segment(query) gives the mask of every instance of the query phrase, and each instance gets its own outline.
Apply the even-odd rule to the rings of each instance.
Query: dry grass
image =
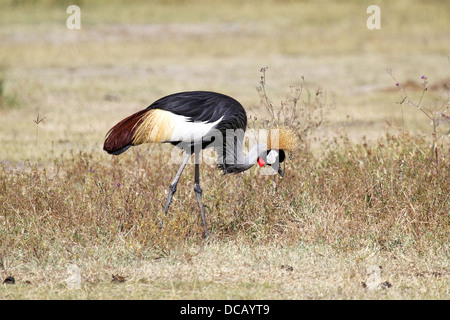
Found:
[[[225,177],[213,168],[204,165],[202,173],[202,184],[211,234],[209,242],[202,239],[202,228],[193,191],[193,174],[189,168],[182,180],[163,230],[157,231],[167,186],[176,168],[164,166],[166,160],[162,153],[148,161],[140,149],[113,161],[100,161],[89,154],[75,154],[72,160],[59,160],[44,170],[33,168],[14,172],[3,169],[1,177],[3,210],[1,220],[4,230],[0,238],[2,276],[13,275],[20,281],[31,281],[32,285],[23,285],[15,289],[3,287],[5,297],[42,298],[267,298],[271,299],[298,298],[448,298],[448,237],[449,215],[448,158],[437,169],[432,160],[420,151],[427,144],[408,136],[389,135],[375,146],[355,145],[348,142],[338,143],[320,159],[307,155],[288,161],[284,181],[278,181],[276,190],[272,178],[258,176],[254,173]],[[385,279],[397,289],[373,292],[363,289],[365,267],[373,264],[382,265]],[[64,284],[68,263],[75,263],[83,269],[83,285],[81,291],[71,292]],[[129,280],[123,290],[109,284],[111,274],[122,274]],[[282,269],[282,265],[292,266],[295,271],[291,273]]]
[[[80,255],[78,264],[81,268],[81,288],[69,290],[64,281],[68,275],[66,265],[42,271],[35,267],[20,267],[14,270],[19,276],[15,286],[5,284],[2,289],[2,297],[9,298],[95,299],[115,298],[120,299],[282,299],[425,299],[448,298],[448,273],[441,271],[447,267],[447,261],[440,259],[429,260],[421,256],[408,254],[400,249],[395,249],[388,254],[375,251],[370,247],[341,254],[325,245],[308,245],[300,244],[290,247],[267,245],[244,245],[233,241],[219,242],[214,241],[205,246],[192,244],[179,246],[177,250],[172,251],[170,256],[156,259],[150,255],[144,259],[137,259],[135,254],[130,254],[128,250],[113,249],[104,251],[104,247],[94,250],[90,256]],[[373,265],[382,265],[381,283],[389,282],[392,286],[384,289],[372,290],[365,289],[362,283],[367,281],[366,269]],[[125,279],[124,283],[112,283],[112,274],[121,274]],[[30,279],[31,284],[24,283],[24,279]],[[121,254],[119,260],[116,254]]]
[[[0,141],[2,145],[0,176],[0,280],[14,275],[16,285],[0,285],[0,298],[122,299],[323,299],[449,299],[449,188],[448,87],[449,22],[445,2],[381,2],[382,30],[370,32],[365,26],[365,9],[357,1],[339,5],[326,2],[318,12],[315,2],[204,2],[167,4],[161,1],[124,8],[120,2],[91,1],[82,5],[82,31],[68,31],[65,27],[66,7],[55,1],[27,2],[18,7],[8,3],[0,13]],[[197,89],[216,90],[233,96],[244,103],[254,127],[268,125],[264,121],[281,111],[279,120],[301,132],[302,152],[288,155],[283,179],[258,175],[258,167],[244,174],[224,176],[212,166],[202,165],[201,180],[211,238],[205,241],[193,188],[193,168],[188,164],[161,233],[158,229],[168,186],[178,167],[168,163],[170,146],[141,146],[113,159],[100,150],[105,133],[117,121],[168,93]],[[368,284],[367,267],[382,265],[381,281],[392,285],[373,290],[363,287]],[[65,281],[71,263],[81,267],[81,287],[72,290]],[[405,104],[404,92],[410,102],[418,103],[440,122],[435,131],[418,107]],[[258,97],[259,69],[267,65],[266,96]],[[429,84],[422,100],[421,75],[427,75]],[[385,69],[390,68],[401,86],[402,93]],[[111,282],[113,275],[126,277],[124,282]],[[432,145],[437,141],[438,162]]]

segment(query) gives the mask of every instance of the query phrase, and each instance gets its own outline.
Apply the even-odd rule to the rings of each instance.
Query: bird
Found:
[[[217,168],[222,170],[224,174],[244,172],[257,164],[261,167],[266,165],[271,167],[283,177],[283,172],[280,165],[286,157],[285,151],[295,150],[298,145],[298,137],[291,128],[283,128],[272,130],[265,141],[256,143],[250,149],[244,157],[243,152],[243,145],[244,137],[247,126],[247,115],[245,109],[238,101],[231,97],[221,93],[209,91],[187,91],[167,95],[157,100],[144,109],[125,118],[112,127],[106,134],[103,149],[108,153],[116,156],[121,154],[131,147],[147,143],[169,143],[183,151],[184,155],[179,168],[169,187],[168,195],[163,212],[166,216],[177,188],[177,184],[190,157],[194,154],[194,190],[200,211],[206,238],[209,236],[204,207],[202,203],[202,188],[200,187],[199,158],[200,151],[206,148],[214,148],[217,154]],[[161,219],[160,228],[163,228]]]

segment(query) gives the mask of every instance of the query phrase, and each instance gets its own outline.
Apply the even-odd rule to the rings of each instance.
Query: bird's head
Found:
[[[257,162],[260,167],[262,167],[265,165],[271,166],[273,169],[279,173],[282,178],[284,174],[282,170],[280,165],[285,159],[285,153],[283,150],[279,149],[271,149],[273,150],[268,150],[264,152],[262,152],[258,158]]]
[[[260,154],[257,162],[260,167],[266,165],[270,166],[283,177],[283,172],[280,165],[285,159],[285,151],[295,151],[299,149],[300,144],[299,137],[297,133],[293,128],[280,126],[274,129],[269,130],[267,137],[267,146],[265,151]]]

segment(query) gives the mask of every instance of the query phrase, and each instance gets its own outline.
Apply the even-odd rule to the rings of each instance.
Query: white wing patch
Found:
[[[173,125],[173,130],[171,135],[169,141],[196,142],[201,140],[207,133],[223,119],[222,117],[216,121],[212,122],[189,122],[190,118],[183,116],[174,114],[169,112],[171,115],[171,122]]]
[[[133,140],[133,144],[136,145],[149,142],[194,142],[201,141],[204,136],[216,125],[224,118],[222,117],[214,122],[190,122],[188,117],[177,115],[171,112],[159,109],[153,109],[148,111],[134,133]]]

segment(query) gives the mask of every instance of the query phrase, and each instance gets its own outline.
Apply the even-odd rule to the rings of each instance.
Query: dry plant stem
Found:
[[[406,103],[411,106],[415,107],[419,110],[430,120],[433,127],[432,136],[432,157],[434,158],[434,162],[437,168],[439,165],[439,159],[438,142],[440,138],[438,134],[438,127],[440,122],[440,118],[438,114],[437,110],[432,111],[428,111],[421,107],[423,99],[425,94],[428,90],[427,86],[428,82],[427,77],[423,76],[421,77],[422,81],[422,91],[418,102],[416,103],[412,101],[409,97],[407,93],[402,86],[397,80],[394,76],[391,70],[388,70],[388,73],[395,82],[401,93],[401,101],[398,102],[402,107],[404,103]],[[447,96],[447,105],[448,105],[450,98]],[[442,108],[446,105],[445,101],[441,108]],[[403,116],[403,107],[402,109],[402,118]],[[403,133],[404,131],[404,122],[403,124]]]
[[[36,125],[35,143],[35,151],[37,155],[38,138],[39,124],[45,120],[45,116],[44,118],[40,118],[38,112],[37,118],[34,120],[33,121]]]
[[[305,90],[305,78],[301,76],[302,82],[299,87],[290,86],[290,91],[286,99],[282,101],[279,106],[274,105],[268,95],[266,87],[266,73],[267,67],[260,68],[261,76],[260,86],[257,89],[260,96],[261,103],[269,112],[270,120],[260,120],[262,127],[267,129],[271,127],[288,127],[295,131],[299,139],[303,144],[302,148],[306,151],[310,150],[309,136],[323,125],[325,121],[324,117],[326,109],[331,109],[332,106],[326,103],[326,96],[323,91],[319,88],[315,90],[315,94],[313,99],[307,88]],[[256,127],[255,118],[250,117],[249,127]],[[309,94],[303,98],[305,91]]]
[[[264,98],[266,103],[264,104],[269,112],[273,121],[275,125],[277,125],[274,112],[274,107],[267,95],[266,88],[265,83],[266,85],[266,80],[265,73],[268,68],[269,67],[264,67],[260,69],[260,71],[262,74],[260,83]]]

